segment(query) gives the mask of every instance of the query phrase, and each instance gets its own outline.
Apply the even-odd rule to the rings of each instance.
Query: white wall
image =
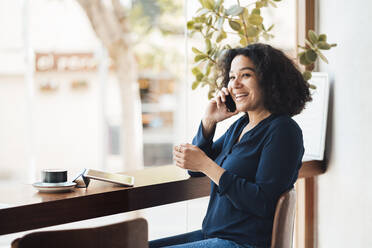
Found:
[[[6,179],[11,178],[22,177],[20,170],[25,169],[24,165],[27,163],[26,150],[27,135],[26,116],[26,94],[22,75],[15,76],[0,76],[0,156],[0,181]]]
[[[329,123],[327,142],[328,171],[318,178],[318,247],[322,248],[335,247],[372,247],[372,195],[371,178],[372,172],[371,159],[372,137],[371,127],[372,121],[371,95],[372,89],[372,65],[371,54],[372,34],[370,30],[370,14],[372,10],[372,2],[359,0],[353,1],[319,0],[318,7],[318,31],[327,33],[329,40],[338,43],[338,47],[327,53],[330,63],[329,65],[322,63],[319,70],[330,73],[332,84]]]

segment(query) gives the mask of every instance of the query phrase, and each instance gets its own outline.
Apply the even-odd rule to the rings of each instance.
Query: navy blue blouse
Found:
[[[213,135],[207,139],[203,136],[202,123],[192,143],[200,148],[220,166],[226,170],[222,175],[218,186],[211,181],[211,189],[209,205],[202,226],[203,233],[208,237],[217,237],[234,241],[242,245],[270,246],[274,214],[277,201],[281,194],[292,188],[297,178],[304,152],[302,132],[300,128],[294,120],[288,116],[272,114],[242,136],[241,141],[237,142],[242,131],[249,121],[248,115],[243,116],[231,125],[224,135],[213,143]],[[205,176],[201,173],[189,171],[190,176]]]

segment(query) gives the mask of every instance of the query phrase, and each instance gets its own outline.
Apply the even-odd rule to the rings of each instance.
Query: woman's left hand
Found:
[[[212,160],[198,147],[190,144],[180,144],[182,145],[175,146],[173,149],[173,158],[177,166],[178,166],[185,169],[198,172],[203,172],[204,167]]]

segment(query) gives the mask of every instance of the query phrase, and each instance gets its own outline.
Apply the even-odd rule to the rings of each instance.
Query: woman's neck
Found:
[[[249,122],[248,126],[251,128],[253,128],[255,126],[264,119],[270,116],[271,114],[272,113],[265,109],[259,109],[261,110],[248,111],[247,113],[249,117]]]

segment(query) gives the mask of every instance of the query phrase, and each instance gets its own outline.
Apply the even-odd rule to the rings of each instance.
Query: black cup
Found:
[[[60,183],[67,182],[67,170],[59,169],[45,169],[41,171],[41,178],[43,183]]]

